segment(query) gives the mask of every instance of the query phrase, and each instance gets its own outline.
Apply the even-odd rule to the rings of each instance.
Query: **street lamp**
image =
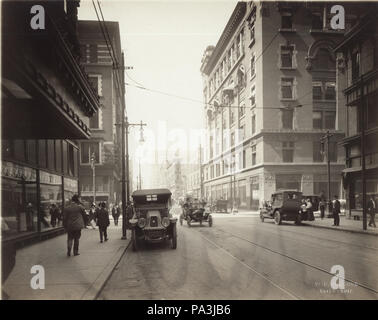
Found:
[[[95,205],[96,199],[96,192],[95,175],[95,163],[96,159],[94,151],[91,156],[90,160],[92,171],[92,175],[93,191],[93,202]]]
[[[330,138],[334,135],[329,133],[329,131],[327,131],[327,132],[321,139],[321,152],[323,155],[326,154],[327,162],[327,167],[328,187],[328,194],[327,213],[327,217],[330,217],[331,205],[331,186],[330,167],[330,147],[329,149],[330,142]],[[324,147],[326,144],[326,152]]]

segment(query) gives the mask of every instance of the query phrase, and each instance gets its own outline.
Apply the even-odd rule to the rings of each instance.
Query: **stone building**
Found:
[[[325,3],[299,2],[238,2],[217,44],[206,49],[202,61],[201,72],[203,76],[206,124],[208,135],[203,167],[205,195],[208,200],[228,199],[239,207],[257,210],[262,200],[270,199],[271,193],[279,189],[299,189],[306,195],[318,194],[322,191],[327,194],[327,168],[321,149],[321,139],[328,130],[333,134],[330,145],[331,173],[331,194],[341,194],[341,172],[344,166],[343,148],[336,143],[345,136],[343,129],[336,120],[336,62],[333,48],[343,37],[343,30],[332,30],[330,26],[330,5]]]

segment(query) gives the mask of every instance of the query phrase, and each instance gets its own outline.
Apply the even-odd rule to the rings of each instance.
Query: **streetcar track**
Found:
[[[348,242],[337,240],[331,238],[327,238],[315,236],[314,237],[311,233],[311,237],[317,239],[324,240],[328,240],[339,243],[356,247],[364,249],[366,249],[378,251],[378,247],[370,246],[369,245],[363,246],[356,244],[352,242]],[[283,228],[281,228],[280,231],[283,231],[287,233],[291,233],[305,236],[309,236],[305,233],[292,231],[292,229],[290,229],[290,231]],[[263,225],[269,226],[265,223],[251,223],[250,225],[258,226]],[[328,229],[323,229],[326,230],[330,230]],[[305,225],[308,226],[310,225]]]
[[[217,228],[217,230],[230,235],[238,239],[243,240],[255,246],[268,251],[279,255],[300,264],[305,265],[309,267],[317,270],[332,276],[336,276],[335,275],[327,270],[322,268],[303,261],[272,249],[264,246],[252,241],[237,235],[225,230]],[[378,290],[375,289],[363,284],[347,278],[344,278],[340,277],[340,279],[342,279],[357,286],[373,292],[377,294],[378,294]],[[198,231],[204,239],[209,240],[207,241],[212,242],[200,232]],[[217,247],[221,248],[232,256],[232,254],[230,253],[225,249],[217,245]],[[243,263],[242,261],[235,257],[238,260]]]
[[[300,297],[297,295],[293,293],[282,287],[270,279],[259,272],[251,266],[246,263],[235,256],[231,254],[231,253],[208,238],[201,234],[201,237],[211,244],[224,252],[235,260],[237,261],[247,268],[255,273],[262,278],[267,281],[272,285],[291,297],[296,300],[304,300],[304,298]]]

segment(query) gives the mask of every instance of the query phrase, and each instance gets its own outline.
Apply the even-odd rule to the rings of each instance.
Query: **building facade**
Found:
[[[119,203],[121,199],[121,133],[122,105],[124,97],[123,82],[123,55],[121,50],[120,35],[118,22],[105,22],[103,29],[108,33],[110,43],[106,43],[98,21],[78,21],[78,34],[81,47],[81,61],[88,75],[100,98],[101,107],[98,113],[90,119],[89,126],[92,133],[90,140],[80,141],[80,153],[79,172],[80,190],[83,201],[93,202],[94,195],[96,202],[105,201],[109,203]],[[111,51],[120,67],[114,69]],[[93,180],[93,168],[95,172],[95,195]],[[94,165],[90,164],[94,160]]]
[[[30,8],[37,3],[30,1],[4,1],[2,5],[2,31],[2,85],[1,89],[2,109],[2,126],[1,141],[2,149],[1,168],[1,226],[3,243],[14,242],[18,243],[50,236],[63,231],[62,225],[51,219],[50,212],[51,205],[55,204],[61,211],[78,189],[78,165],[79,155],[77,139],[86,139],[90,138],[89,120],[99,109],[99,99],[79,61],[80,57],[80,49],[77,37],[77,12],[80,1],[38,1],[45,14],[45,29],[34,30],[30,26]]]
[[[365,159],[365,195],[378,197],[378,65],[378,8],[376,3],[364,3],[360,8],[358,23],[345,34],[345,38],[334,48],[338,58],[338,113],[339,121],[345,125],[346,136],[340,143],[345,148],[346,162],[346,167],[343,171],[343,184],[346,190],[347,210],[350,216],[362,216],[363,202],[362,164],[363,154]]]
[[[206,124],[208,135],[203,167],[205,196],[208,200],[227,199],[241,208],[257,210],[263,200],[268,200],[273,192],[279,189],[298,189],[306,195],[327,193],[328,187],[327,167],[321,148],[321,139],[328,130],[333,135],[330,144],[331,176],[331,194],[341,194],[341,172],[344,166],[342,148],[336,143],[344,137],[343,129],[336,120],[336,61],[333,48],[343,35],[343,31],[330,29],[330,6],[324,3],[276,2],[238,2],[217,44],[206,49],[202,61],[201,72],[203,76]]]

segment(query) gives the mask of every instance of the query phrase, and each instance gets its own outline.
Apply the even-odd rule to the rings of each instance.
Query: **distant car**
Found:
[[[301,209],[303,195],[302,192],[295,190],[281,190],[283,191],[278,191],[272,194],[270,202],[265,204],[263,208],[260,209],[260,218],[263,223],[266,218],[270,219],[274,219],[275,224],[280,225],[284,221],[293,221],[297,224],[299,224],[303,221],[311,219],[312,221],[312,217],[309,217],[308,214],[302,214],[302,207]]]
[[[170,240],[172,249],[177,249],[177,227],[176,229],[177,218],[174,218],[169,212],[171,205],[171,192],[167,189],[145,189],[133,192],[132,196],[134,203],[135,212],[133,218],[129,220],[132,231],[132,236],[131,238],[133,251],[137,250],[141,241],[152,242],[160,242]]]

